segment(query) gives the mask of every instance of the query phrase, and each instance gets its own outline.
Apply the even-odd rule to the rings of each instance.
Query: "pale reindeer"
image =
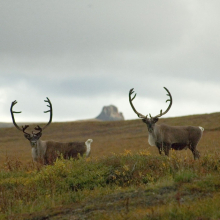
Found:
[[[172,105],[172,97],[168,89],[164,87],[164,88],[168,93],[167,95],[171,98],[165,102],[169,101],[170,103],[166,111],[162,112],[162,109],[159,114],[153,117],[149,114],[150,118],[139,113],[135,108],[132,102],[136,96],[136,93],[132,98],[131,96],[134,92],[132,88],[129,92],[129,101],[132,108],[139,118],[141,118],[144,123],[146,123],[148,130],[148,142],[151,146],[155,146],[158,148],[160,155],[164,150],[165,155],[169,156],[169,149],[180,150],[189,148],[193,152],[194,159],[198,159],[200,156],[199,150],[196,150],[197,145],[203,134],[204,128],[195,126],[171,126],[164,124],[156,124],[160,117],[166,114],[170,109]]]
[[[85,155],[87,158],[90,154],[91,147],[91,143],[94,141],[91,139],[89,139],[85,142],[72,142],[64,143],[52,141],[44,141],[39,139],[42,135],[42,131],[51,123],[52,119],[52,104],[49,99],[50,98],[46,98],[48,99],[44,101],[49,103],[49,105],[46,105],[50,108],[49,110],[44,112],[45,113],[50,112],[50,118],[48,123],[42,128],[38,125],[35,128],[36,131],[38,131],[37,133],[32,131],[32,135],[24,131],[29,127],[29,125],[25,125],[20,128],[15,121],[14,114],[15,113],[22,113],[20,112],[13,111],[13,107],[17,102],[16,100],[12,102],[10,110],[12,118],[13,123],[17,129],[23,132],[24,133],[24,137],[29,140],[32,148],[32,157],[34,161],[41,163],[46,165],[54,163],[56,159],[62,155],[64,159],[76,158],[80,155],[81,156]]]

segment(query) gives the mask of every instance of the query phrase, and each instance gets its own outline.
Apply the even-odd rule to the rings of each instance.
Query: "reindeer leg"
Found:
[[[165,155],[169,157],[169,148],[167,147],[164,148]]]
[[[161,155],[162,153],[162,148],[160,147],[158,147],[159,154]]]
[[[169,157],[169,151],[171,148],[171,144],[165,143],[163,142],[161,145],[161,151],[164,151],[165,155]]]
[[[163,148],[161,144],[157,142],[156,145],[158,149],[160,156],[162,153]]]
[[[197,150],[196,149],[198,142],[198,141],[195,143],[190,143],[189,148],[192,152],[194,157],[194,161],[195,160],[200,158],[200,152]]]
[[[200,157],[200,152],[199,151],[195,149],[196,150],[191,150],[193,154],[194,158],[194,160],[201,158]]]
[[[46,165],[50,164],[49,163],[48,158],[46,156],[43,160],[43,164]]]
[[[169,150],[171,149],[171,145],[167,144],[164,144],[164,148],[163,146],[165,155],[169,157]]]

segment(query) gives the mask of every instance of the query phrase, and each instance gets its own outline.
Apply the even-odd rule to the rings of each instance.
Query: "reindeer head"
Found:
[[[147,117],[141,120],[145,123],[146,123],[147,127],[148,127],[148,131],[151,133],[154,129],[154,127],[155,123],[160,119],[156,118],[147,118]]]
[[[48,97],[47,100],[44,101],[49,103],[49,105],[47,105],[50,109],[46,111],[43,112],[45,113],[50,112],[50,118],[48,123],[42,128],[38,125],[35,128],[36,131],[39,131],[36,133],[32,131],[32,134],[25,132],[25,130],[30,126],[28,125],[23,126],[20,128],[15,121],[14,114],[15,113],[22,113],[20,112],[13,111],[13,106],[17,103],[16,99],[14,102],[12,102],[10,110],[12,118],[13,123],[18,130],[23,131],[24,135],[24,137],[30,141],[32,147],[33,147],[37,146],[37,142],[40,138],[42,135],[42,131],[51,123],[52,119],[52,105]]]
[[[36,128],[35,126],[35,130],[37,130],[40,132],[34,133],[32,130],[32,134],[25,132],[25,130],[30,126],[28,125],[24,125],[26,126],[22,126],[23,134],[24,132],[24,137],[29,140],[32,147],[36,147],[37,146],[37,142],[40,138],[42,135],[42,128],[40,128],[39,124]]]
[[[144,123],[146,123],[149,132],[152,133],[154,129],[154,127],[156,123],[162,115],[164,115],[168,112],[172,105],[172,97],[168,89],[164,87],[164,88],[168,93],[167,95],[171,98],[165,101],[167,102],[168,100],[170,103],[166,111],[162,112],[162,110],[161,109],[160,114],[157,115],[153,117],[152,118],[151,114],[149,114],[150,118],[148,118],[148,115],[145,116],[138,112],[137,111],[134,106],[132,102],[136,96],[136,94],[135,94],[132,99],[131,96],[134,92],[133,90],[135,89],[131,89],[129,92],[129,101],[131,106],[133,110],[138,116],[140,118],[141,118]]]

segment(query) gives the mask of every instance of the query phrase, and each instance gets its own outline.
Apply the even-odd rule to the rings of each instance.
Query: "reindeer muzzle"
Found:
[[[32,147],[36,147],[37,146],[37,142],[35,141],[30,141]]]

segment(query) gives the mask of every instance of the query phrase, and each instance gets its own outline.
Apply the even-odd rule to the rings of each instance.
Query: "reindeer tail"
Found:
[[[204,129],[204,128],[200,126],[199,127],[203,133]]]
[[[88,139],[85,143],[86,145],[90,145],[93,141],[92,139]]]

